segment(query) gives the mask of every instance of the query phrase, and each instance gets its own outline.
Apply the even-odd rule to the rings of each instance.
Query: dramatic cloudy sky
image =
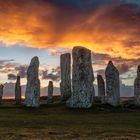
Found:
[[[104,75],[104,70],[109,60],[112,60],[119,70],[121,75],[122,82],[127,85],[133,85],[134,78],[136,77],[136,67],[140,62],[140,0],[0,0],[0,83],[11,82],[15,82],[16,75],[19,74],[22,78],[22,85],[26,84],[26,71],[31,58],[36,55],[40,57],[40,76],[42,88],[47,85],[48,80],[52,80],[55,82],[55,86],[59,86],[60,75],[59,60],[60,53],[71,52],[72,46],[84,46],[92,50],[93,67],[95,74],[99,73]]]

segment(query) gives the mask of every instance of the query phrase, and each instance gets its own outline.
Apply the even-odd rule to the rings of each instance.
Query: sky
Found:
[[[113,60],[114,65],[119,69],[121,82],[126,85],[132,86],[136,75],[137,67],[140,63],[140,1],[138,0],[27,0],[0,0],[0,84],[9,83],[15,83],[16,75],[20,75],[22,85],[26,85],[26,71],[32,57],[34,56],[38,56],[40,61],[40,71],[39,73],[42,87],[46,87],[49,80],[53,80],[56,87],[59,87],[60,77],[60,55],[67,52],[70,52],[74,46],[84,46],[92,51],[92,60],[95,77],[99,74],[104,75],[104,71],[109,60]]]

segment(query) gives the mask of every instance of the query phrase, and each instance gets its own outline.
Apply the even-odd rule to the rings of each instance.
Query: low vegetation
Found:
[[[46,140],[140,140],[140,108],[136,108],[132,103],[131,105],[121,106],[114,108],[108,105],[101,105],[97,103],[90,109],[86,110],[70,109],[66,108],[64,104],[60,103],[57,101],[53,104],[50,105],[42,104],[40,108],[26,108],[22,106],[15,105],[13,100],[5,100],[0,107],[0,139],[5,140]],[[43,100],[42,103],[46,103]]]

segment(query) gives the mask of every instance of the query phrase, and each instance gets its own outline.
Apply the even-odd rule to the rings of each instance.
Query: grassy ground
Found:
[[[0,139],[5,140],[63,140],[140,140],[140,109],[131,106],[123,108],[121,107],[114,108],[110,106],[106,105],[103,106],[98,104],[94,105],[92,109],[86,110],[77,110],[69,109],[65,108],[65,104],[57,103],[50,105],[41,105],[39,109],[26,108],[22,106],[17,106],[13,104],[13,101],[5,101],[0,107]]]

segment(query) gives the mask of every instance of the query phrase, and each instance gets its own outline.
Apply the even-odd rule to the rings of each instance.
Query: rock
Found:
[[[118,106],[120,103],[120,83],[119,76],[119,72],[115,66],[113,65],[112,61],[109,61],[108,65],[105,72],[106,80],[106,89],[107,99],[107,103],[111,104],[113,106]]]
[[[17,80],[15,86],[15,98],[16,104],[21,104],[21,89],[20,80],[20,76],[17,76]]]
[[[40,103],[40,82],[38,72],[39,74],[39,60],[37,56],[33,57],[27,71],[27,83],[25,97],[25,106],[30,107],[39,107]]]
[[[47,102],[48,104],[53,103],[53,82],[51,81],[49,81],[48,90],[48,95]]]
[[[104,80],[101,75],[97,75],[98,89],[98,95],[100,99],[102,104],[106,103],[105,102],[105,84]]]
[[[61,101],[65,101],[70,98],[71,94],[71,58],[70,53],[65,53],[67,54],[62,54],[60,58],[61,74],[61,81],[60,85],[61,97]]]
[[[66,106],[70,108],[90,108],[92,106],[93,102],[93,98],[95,95],[94,87],[93,84],[94,78],[92,65],[91,56],[91,51],[83,47],[74,47],[74,48],[72,52],[73,58],[73,62],[72,79],[72,95],[70,99],[66,102]]]
[[[135,104],[138,106],[140,106],[140,66],[139,64],[137,71],[137,76],[134,82],[134,90]]]
[[[0,105],[2,103],[3,91],[4,85],[1,84],[0,87]]]

